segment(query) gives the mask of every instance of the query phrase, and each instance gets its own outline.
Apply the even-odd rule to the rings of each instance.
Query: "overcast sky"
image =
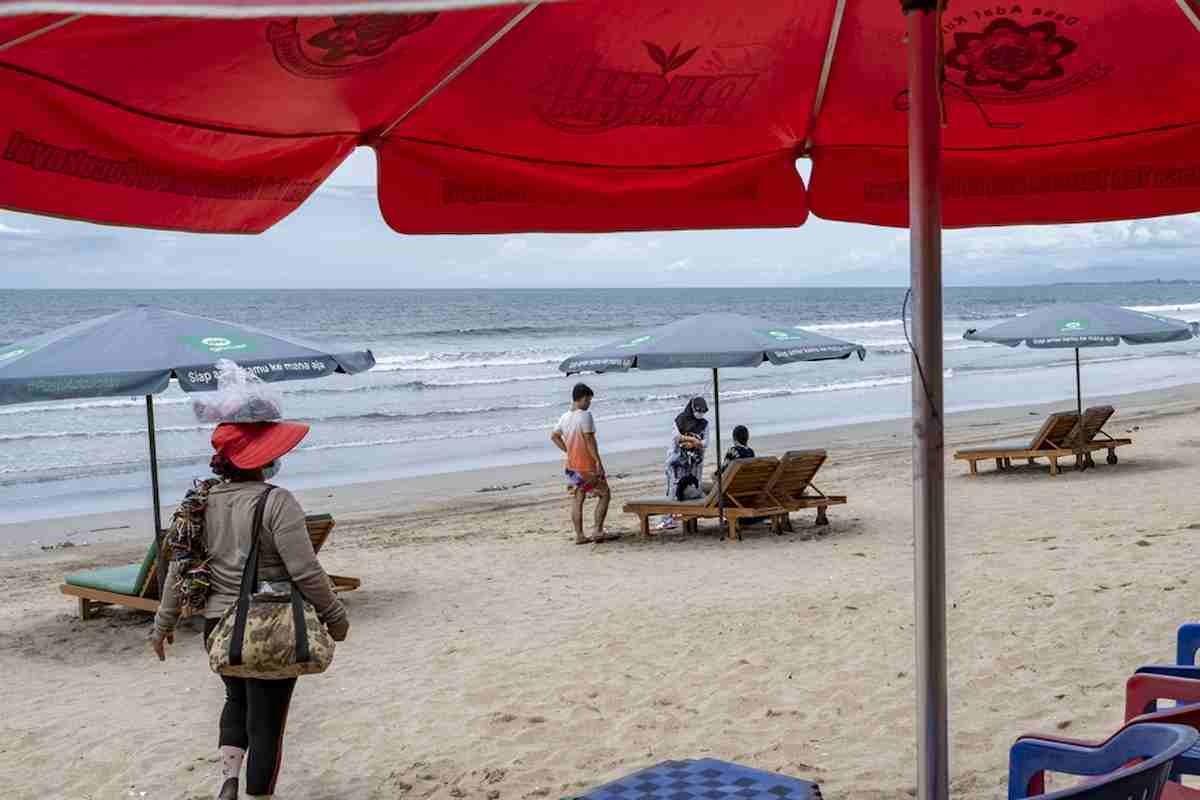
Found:
[[[112,228],[0,211],[0,288],[90,288],[411,287],[652,286],[907,285],[907,232],[826,221],[813,217],[800,229],[591,235],[518,235],[463,237],[416,237],[396,235],[382,221],[375,200],[374,153],[360,148],[301,209],[262,236],[205,236]],[[1067,226],[981,229],[945,233],[945,280],[950,285],[1043,283],[1059,281],[1200,278],[1200,214],[1141,221]]]

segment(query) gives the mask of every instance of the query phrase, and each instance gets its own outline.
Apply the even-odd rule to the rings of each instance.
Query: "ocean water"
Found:
[[[856,289],[689,289],[448,291],[0,291],[0,345],[141,302],[244,323],[336,346],[372,348],[379,364],[371,373],[281,384],[286,416],[311,422],[313,432],[285,464],[287,485],[298,488],[494,467],[502,483],[503,465],[556,459],[547,432],[567,406],[574,381],[555,369],[563,357],[639,329],[704,311],[729,310],[802,326],[867,346],[867,359],[722,371],[722,421],[725,434],[736,424],[747,424],[755,435],[906,416],[909,410],[909,357],[901,322],[902,288]],[[105,398],[0,407],[0,522],[148,506],[147,443],[142,398]],[[1200,319],[1200,282],[949,289],[945,291],[946,398],[948,411],[1074,398],[1073,353],[966,343],[961,334],[1048,303],[1071,300],[1113,303],[1190,320]],[[595,411],[605,451],[665,445],[673,417],[693,394],[711,395],[710,374],[700,369],[584,376],[596,392]],[[1085,353],[1084,393],[1111,394],[1200,381],[1200,344],[1189,342],[1157,346],[1104,348]],[[187,397],[174,386],[156,400],[162,494],[168,508],[207,467],[211,427],[195,421]]]

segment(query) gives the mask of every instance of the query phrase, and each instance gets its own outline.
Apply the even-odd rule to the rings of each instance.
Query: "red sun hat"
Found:
[[[291,422],[256,422],[252,423],[222,423],[215,428],[211,441],[214,450],[222,454],[237,468],[247,470],[262,467],[283,456],[291,450],[306,436],[310,429],[309,425]]]

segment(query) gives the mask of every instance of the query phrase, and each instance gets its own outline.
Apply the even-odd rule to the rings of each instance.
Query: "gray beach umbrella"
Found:
[[[1080,348],[1113,347],[1122,342],[1133,345],[1176,342],[1191,339],[1197,332],[1197,324],[1132,310],[1117,306],[1093,303],[1068,303],[1052,305],[1037,309],[1025,315],[982,331],[971,329],[964,334],[966,340],[998,343],[1013,347],[1023,344],[1035,349],[1068,348],[1075,351],[1077,410],[1082,416],[1082,400],[1080,366]]]
[[[721,462],[719,369],[727,367],[756,367],[764,363],[783,364],[796,362],[847,359],[856,353],[861,361],[865,356],[865,347],[804,330],[798,326],[782,325],[762,318],[732,313],[717,312],[697,315],[654,328],[566,359],[559,367],[564,373],[627,371],[631,369],[655,370],[683,368],[712,369],[714,392],[718,493],[721,517],[723,523],[723,493],[721,489]]]
[[[164,391],[173,377],[185,392],[216,390],[216,361],[230,359],[267,381],[319,378],[337,372],[351,374],[371,369],[375,362],[372,351],[334,351],[243,325],[142,305],[56,330],[28,340],[0,346],[0,405],[41,401],[110,396],[145,396],[156,532],[161,522],[152,395]]]

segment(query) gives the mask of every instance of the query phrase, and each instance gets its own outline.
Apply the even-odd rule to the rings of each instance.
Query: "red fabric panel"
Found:
[[[0,62],[135,109],[179,121],[256,133],[298,134],[363,133],[391,123],[467,57],[515,12],[508,7],[450,14],[389,15],[237,20],[85,17],[0,53]]]
[[[389,225],[407,232],[582,231],[793,226],[807,216],[802,184],[794,168],[795,152],[805,133],[830,21],[830,5],[802,1],[737,5],[721,0],[706,0],[680,5],[662,0],[583,0],[539,7],[476,62],[395,130],[381,148],[381,205]]]
[[[1042,149],[1016,154],[1007,162],[988,152],[949,152],[945,154],[943,220],[946,227],[1107,221],[1200,211],[1200,125],[1092,143],[1085,153],[1064,154],[1061,148]],[[905,149],[871,149],[821,150],[814,167],[811,187],[814,212],[824,218],[900,227],[908,226],[907,157]]]
[[[90,14],[143,16],[157,14],[196,17],[262,17],[268,14],[287,15],[305,15],[354,14],[369,10],[373,14],[388,13],[392,14],[440,11],[456,8],[466,9],[500,4],[512,0],[85,0],[75,4],[77,12]],[[72,5],[71,0],[0,0],[0,16],[44,11],[49,6],[56,12]]]
[[[9,17],[0,17],[0,52],[4,51],[6,45],[15,46],[16,41],[22,37],[38,32],[66,18],[67,15],[55,14],[38,14],[34,15]],[[4,0],[0,0],[1,8]]]
[[[715,165],[670,168],[602,167],[534,162],[401,139],[391,139],[380,148],[380,206],[389,225],[401,233],[492,233],[526,231],[588,232],[701,228],[788,227],[801,225],[807,216],[803,183],[788,151]]]
[[[0,207],[105,223],[204,232],[261,232],[295,209],[354,147],[354,137],[286,138],[256,137],[183,126],[135,114],[36,79],[8,72],[0,83],[0,170]]]
[[[1174,0],[1065,0],[1053,3],[957,1],[943,17],[946,87],[944,222],[950,227],[1120,219],[1200,210],[1200,105],[1195,100],[1200,72],[1200,34]],[[811,204],[815,213],[828,218],[897,226],[907,225],[906,78],[903,20],[897,15],[880,13],[874,0],[850,0],[829,86],[827,103],[815,126]]]
[[[626,166],[703,164],[794,148],[805,136],[831,17],[831,3],[804,1],[735,4],[724,0],[697,0],[681,4],[665,0],[579,0],[540,6],[475,63],[395,131],[395,135],[450,144],[494,153],[555,161]]]

